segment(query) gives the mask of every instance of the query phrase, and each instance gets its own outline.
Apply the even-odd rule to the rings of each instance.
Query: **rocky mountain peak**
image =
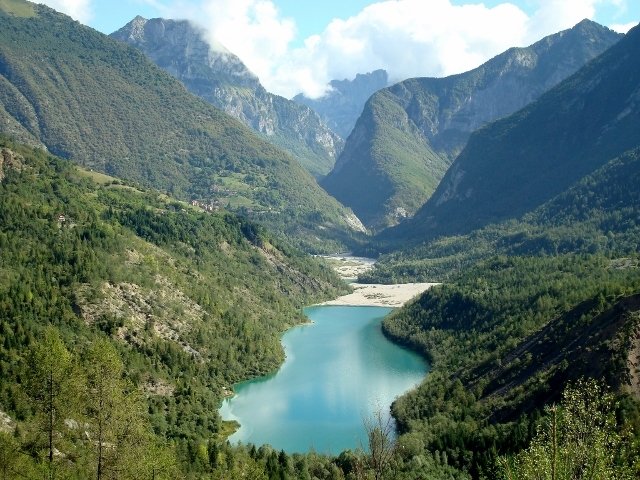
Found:
[[[333,130],[346,139],[353,129],[361,113],[366,102],[373,93],[389,85],[388,73],[383,68],[374,71],[362,74],[357,74],[354,79],[333,80],[329,83],[330,89],[324,96],[316,99],[307,98],[303,93],[294,96],[293,101],[311,108],[316,111]]]
[[[144,28],[148,21],[147,19],[139,15],[121,29],[122,30],[126,31],[129,37],[133,41],[144,41]]]
[[[205,84],[215,87],[221,84],[230,84],[254,89],[261,88],[258,78],[245,66],[241,60],[220,43],[209,40],[204,30],[189,21],[158,18],[147,20],[141,17],[137,17],[121,29],[111,34],[112,37],[132,45],[141,50],[157,64],[185,83],[190,79],[205,88]],[[212,83],[212,71],[217,74],[216,81]]]
[[[229,114],[266,137],[270,142],[290,152],[310,172],[316,176],[324,175],[331,169],[343,145],[343,140],[326,126],[316,114],[308,108],[268,92],[260,83],[258,77],[251,72],[239,58],[193,23],[183,20],[179,21],[159,18],[146,21],[137,18],[110,36],[135,47],[147,55],[157,65],[181,81],[189,91]]]

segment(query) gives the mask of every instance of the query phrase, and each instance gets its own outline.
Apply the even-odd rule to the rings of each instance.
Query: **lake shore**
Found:
[[[320,304],[320,305],[361,306],[400,307],[409,301],[439,283],[413,283],[386,285],[382,284],[364,284],[354,283],[350,285],[354,288],[354,292]]]

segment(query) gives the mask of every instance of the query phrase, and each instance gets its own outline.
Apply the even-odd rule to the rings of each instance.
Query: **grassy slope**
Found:
[[[15,17],[3,8],[0,12],[0,61],[2,113],[6,130],[33,144],[36,139],[55,154],[68,158],[81,165],[167,191],[178,197],[246,206],[251,213],[279,232],[283,232],[310,248],[339,248],[327,238],[350,235],[344,219],[347,212],[316,185],[313,179],[290,157],[258,137],[235,120],[186,92],[180,84],[148,61],[138,52],[43,6],[30,6],[38,15],[29,18]]]

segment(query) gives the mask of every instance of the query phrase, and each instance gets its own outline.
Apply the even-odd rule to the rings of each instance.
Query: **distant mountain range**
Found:
[[[366,102],[373,93],[389,85],[388,73],[382,69],[364,74],[357,74],[353,80],[332,80],[329,85],[331,89],[323,96],[316,99],[311,99],[302,94],[297,95],[292,99],[297,103],[308,106],[318,113],[331,129],[345,139],[349,136],[361,113]]]
[[[180,21],[157,18],[148,20],[138,16],[118,31],[112,33],[111,37],[132,45],[147,55],[157,65],[181,81],[189,91],[229,114],[261,134],[270,142],[292,154],[315,177],[326,175],[331,169],[345,142],[328,127],[312,109],[267,92],[254,74],[250,72],[238,57],[219,44],[210,45],[203,31],[188,21]]]
[[[549,36],[526,48],[512,48],[475,69],[465,73],[444,78],[417,78],[404,81],[376,93],[369,100],[332,172],[322,182],[323,187],[344,204],[351,207],[367,226],[379,230],[413,215],[432,194],[452,161],[465,145],[471,133],[486,124],[519,110],[580,68],[619,40],[622,36],[592,21],[584,20],[571,29]]]
[[[636,27],[606,52],[523,110],[481,129],[472,135],[466,147],[455,161],[430,199],[416,214],[414,218],[382,234],[382,238],[403,242],[409,238],[416,242],[435,238],[442,235],[459,235],[492,223],[515,219],[560,195],[586,176],[591,174],[611,160],[640,145],[640,65],[636,60],[640,52],[640,28]]]
[[[249,214],[302,246],[334,250],[342,248],[335,238],[347,238],[361,227],[355,217],[324,192],[298,162],[228,115],[186,91],[180,83],[155,65],[136,49],[108,37],[44,6],[20,2],[18,8],[12,3],[1,3],[0,15],[0,130],[26,143],[45,146],[50,152],[92,169],[161,189],[177,197]]]

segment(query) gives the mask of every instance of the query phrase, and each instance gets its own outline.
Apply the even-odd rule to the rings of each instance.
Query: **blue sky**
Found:
[[[356,14],[369,4],[376,3],[371,0],[277,0],[273,2],[283,16],[295,19],[299,31],[298,40],[302,40],[310,35],[322,32],[333,18],[347,18]],[[117,0],[118,8],[113,8],[114,0],[94,0],[93,5],[93,15],[88,24],[104,33],[111,33],[125,24],[135,16],[140,15],[146,18],[154,18],[162,15],[162,11],[156,5],[166,5],[172,3],[168,1],[149,2],[142,0]],[[188,3],[195,4],[199,2],[193,1]]]
[[[327,83],[332,79],[353,78],[355,74],[385,67],[394,81],[414,76],[442,76],[469,70],[510,47],[528,45],[545,36],[571,27],[586,17],[622,32],[640,22],[640,0],[349,0],[39,0],[105,33],[115,31],[136,16],[190,19],[203,27],[208,38],[224,45],[239,57],[257,75],[268,90],[289,97],[301,91],[310,96],[319,96],[325,92]]]

